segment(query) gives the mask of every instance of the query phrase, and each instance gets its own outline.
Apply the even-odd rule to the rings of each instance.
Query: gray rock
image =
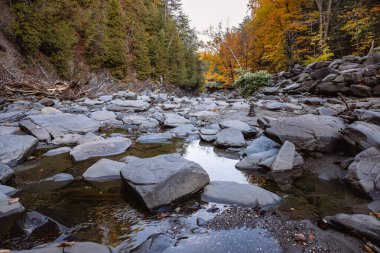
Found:
[[[117,95],[119,98],[123,98],[127,100],[136,100],[137,98],[137,94],[133,92],[127,91],[119,91],[117,94]]]
[[[297,150],[329,152],[337,148],[340,148],[340,144],[342,139],[341,136],[340,131],[345,128],[345,124],[343,120],[339,118],[330,116],[324,116],[310,115],[311,114],[294,117],[281,118],[277,121],[270,122],[269,127],[265,129],[266,135],[274,139],[282,142],[289,141],[295,145]]]
[[[18,191],[18,190],[12,187],[4,185],[0,185],[0,193],[5,195],[9,197],[11,197],[17,193]]]
[[[147,102],[140,100],[123,100],[118,99],[111,101],[111,103],[108,107],[107,105],[107,110],[112,111],[123,111],[140,112],[148,110],[150,108],[150,104]]]
[[[363,85],[351,85],[351,91],[354,96],[361,97],[370,97],[371,95],[371,88],[368,87]]]
[[[337,93],[341,93],[345,91],[346,89],[345,83],[327,82],[322,82],[316,86],[317,92],[318,94],[327,95],[336,95]]]
[[[125,167],[125,163],[115,161],[107,159],[102,159],[97,162],[87,169],[83,175],[84,180],[90,182],[94,182],[94,183],[98,182],[103,183],[101,182],[119,181],[121,180],[120,173],[121,169]]]
[[[68,147],[60,147],[62,148],[58,148],[47,151],[44,155],[45,156],[54,156],[62,154],[71,152],[72,148]]]
[[[98,98],[100,101],[107,102],[111,101],[113,98],[113,96],[111,95],[104,95],[102,96],[101,96]]]
[[[184,124],[186,125],[181,125],[176,127],[176,128],[170,130],[170,133],[176,137],[183,137],[183,138],[191,135],[198,134],[197,128],[195,127],[191,124]]]
[[[85,143],[74,147],[70,154],[73,158],[75,162],[79,162],[84,161],[90,158],[97,157],[111,156],[123,153],[133,144],[130,139],[119,137],[116,137],[108,139],[90,142]]]
[[[73,176],[69,174],[65,173],[60,173],[50,177],[46,178],[36,182],[31,182],[27,187],[31,190],[35,191],[36,192],[45,192],[54,191],[62,188],[73,182],[74,180]]]
[[[28,115],[26,112],[22,111],[14,111],[12,112],[0,113],[0,123],[5,123],[16,122],[24,118]]]
[[[164,251],[174,245],[176,241],[169,236],[165,234],[153,234],[147,238],[147,240],[137,247],[131,250],[130,253],[164,253]],[[120,252],[124,252],[123,247]]]
[[[338,113],[338,111],[332,109],[327,107],[319,107],[318,109],[318,113],[319,115],[328,116],[336,116]]]
[[[17,226],[22,233],[26,236],[30,236],[34,231],[39,229],[43,229],[43,227],[48,227],[50,220],[48,217],[40,213],[35,211],[31,211],[24,214],[17,222]]]
[[[175,127],[186,124],[190,124],[191,123],[190,120],[187,119],[175,113],[167,113],[165,114],[165,118],[164,125],[167,127]]]
[[[372,147],[358,154],[355,158],[354,162],[349,166],[348,171],[346,178],[350,184],[360,191],[366,194],[369,194],[374,191],[380,190],[380,152],[377,148]]]
[[[163,109],[165,110],[169,110],[178,109],[182,106],[179,104],[163,104]]]
[[[374,213],[380,213],[380,199],[378,200],[376,200],[371,202],[367,205],[369,210]]]
[[[189,161],[182,157],[176,154],[162,155],[156,157],[144,159],[133,157],[127,157],[121,160],[127,164],[121,171],[122,178],[123,178],[127,187],[131,190],[136,193],[149,209],[153,209],[162,206],[168,205],[184,197],[192,194],[202,189],[205,185],[209,183],[209,177],[207,173],[201,166],[196,163]]]
[[[271,139],[270,139],[264,135],[261,136],[250,143],[245,150],[244,149],[243,155],[248,155],[262,152],[267,151],[273,149],[278,149],[282,146],[281,145]]]
[[[284,88],[283,89],[284,92],[287,92],[295,90],[301,87],[302,87],[302,85],[298,83],[294,83],[289,85]]]
[[[19,123],[19,127],[24,131],[34,136],[40,141],[44,141],[49,142],[51,141],[51,137],[49,132],[40,126],[34,123],[30,120],[21,120]]]
[[[116,119],[116,115],[115,112],[107,111],[97,111],[92,113],[91,113],[90,117],[98,121],[107,121]]]
[[[234,128],[226,128],[222,130],[216,135],[216,139],[215,143],[217,146],[226,147],[242,147],[246,146],[246,141],[245,143],[244,137],[241,130]]]
[[[84,134],[90,132],[94,132],[98,130],[100,126],[98,122],[83,115],[77,115],[65,113],[58,113],[60,114],[38,115],[34,115],[28,117],[33,123],[44,129],[48,132],[55,138],[60,137],[66,134]]]
[[[219,124],[221,128],[234,128],[240,130],[241,130],[242,133],[247,136],[254,136],[257,134],[257,130],[246,123],[242,121],[238,120],[226,120],[219,123]]]
[[[279,151],[270,169],[274,172],[281,172],[288,171],[293,169],[293,165],[295,154],[295,148],[294,144],[288,141],[285,141],[283,145]]]
[[[13,169],[12,169],[8,166],[4,164],[0,163],[0,184],[5,184],[11,179],[15,176],[15,173]]]
[[[78,134],[65,134],[59,137],[55,137],[57,138],[53,139],[51,143],[60,146],[72,146],[78,143],[78,139],[80,139],[82,135]]]
[[[191,117],[195,117],[199,120],[210,122],[211,122],[219,118],[221,116],[217,113],[212,111],[202,111],[198,112],[192,113],[190,115]]]
[[[245,157],[235,165],[236,168],[242,170],[257,170],[261,168],[263,168],[262,163],[267,164],[269,159],[273,162],[279,150],[277,149],[271,149],[269,150],[250,154]]]
[[[338,214],[332,217],[325,217],[332,225],[341,230],[348,232],[352,232],[352,234],[361,238],[365,238],[378,245],[380,245],[380,220],[373,216],[361,214],[355,214],[351,215],[345,214]]]
[[[100,136],[96,135],[93,133],[90,132],[86,134],[81,136],[80,137],[76,139],[76,144],[79,145],[89,142],[96,141],[104,140],[104,138]]]
[[[268,87],[264,88],[262,92],[266,95],[274,95],[278,93],[279,89],[276,87]]]
[[[36,148],[38,143],[37,139],[31,136],[25,135],[10,135],[6,136],[0,136],[0,162],[9,166],[14,166],[21,162],[26,158],[32,153],[33,153]]]
[[[169,143],[171,142],[173,137],[172,134],[168,133],[155,133],[151,134],[146,134],[139,137],[136,141],[140,143],[146,144],[161,143]]]
[[[375,147],[380,148],[380,126],[360,121],[356,121],[343,130],[342,134],[343,138],[349,143],[354,146],[357,146],[362,149],[367,149],[371,147]]]
[[[235,182],[221,181],[214,181],[205,187],[204,191],[201,197],[202,201],[233,205],[235,204],[242,207],[257,207],[258,205],[262,207],[267,207],[275,205],[279,203],[281,199],[278,195],[275,194],[257,186],[248,184],[240,184]]]
[[[17,127],[0,126],[0,136],[5,135],[18,135],[16,134],[20,132],[20,129]]]
[[[276,111],[276,110],[280,110],[284,108],[284,103],[277,102],[274,102],[270,103],[265,107],[269,110]]]
[[[13,225],[20,215],[24,212],[25,208],[18,201],[13,203],[9,202],[10,198],[4,194],[0,193],[0,235],[2,235],[6,234]]]
[[[39,103],[47,107],[51,107],[51,106],[55,105],[55,101],[52,99],[46,98],[44,98],[40,100]]]
[[[63,112],[55,108],[51,107],[46,107],[41,109],[41,114],[54,114],[61,113]]]
[[[374,124],[380,126],[380,112],[372,111],[368,110],[356,109],[354,111],[356,115],[360,121],[365,121],[365,122]]]

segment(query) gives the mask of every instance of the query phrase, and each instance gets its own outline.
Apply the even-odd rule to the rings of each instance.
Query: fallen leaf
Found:
[[[316,238],[314,234],[314,232],[311,232],[308,237],[309,242],[310,241],[314,241]]]
[[[8,204],[13,204],[19,202],[19,198],[10,198],[8,202],[10,203]]]
[[[364,248],[366,251],[366,252],[371,253],[375,253],[372,248],[371,248],[367,245],[365,243]]]
[[[372,213],[371,211],[370,215],[376,217],[376,218],[380,218],[380,213]]]
[[[70,247],[74,245],[75,243],[75,241],[71,241],[73,242],[64,242],[60,243],[57,247]]]
[[[11,250],[4,249],[0,249],[0,253],[11,253]]]

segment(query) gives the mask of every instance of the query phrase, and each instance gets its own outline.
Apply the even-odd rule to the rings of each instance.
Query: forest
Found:
[[[239,69],[250,71],[266,70],[272,72],[285,71],[297,64],[306,65],[316,61],[331,60],[347,55],[366,55],[373,44],[379,46],[380,40],[380,3],[376,0],[311,0],[249,0],[249,14],[238,28],[226,28],[221,24],[206,31],[210,39],[201,55],[202,60],[207,63],[205,77],[206,83],[216,83],[228,86],[236,81],[238,77]]]
[[[28,59],[28,63],[47,58],[61,78],[74,79],[81,66],[75,63],[79,59],[84,60],[93,70],[102,69],[108,69],[114,77],[123,80],[154,80],[167,83],[173,83],[183,86],[196,86],[202,82],[202,76],[198,54],[198,44],[194,30],[190,28],[188,17],[183,12],[179,0],[64,0],[60,1],[52,0],[38,0],[32,1],[16,0],[10,1],[11,9],[15,16],[15,21],[9,28],[9,32]]]

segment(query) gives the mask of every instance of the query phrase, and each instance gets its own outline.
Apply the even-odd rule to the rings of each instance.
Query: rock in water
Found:
[[[14,223],[20,215],[24,212],[25,208],[18,201],[10,203],[10,198],[4,194],[0,193],[0,235],[3,235],[8,232],[8,230],[12,227]]]
[[[27,118],[33,123],[39,127],[44,129],[51,135],[55,138],[60,137],[66,134],[84,134],[90,132],[94,132],[98,130],[100,126],[98,122],[83,115],[77,115],[65,113],[58,113],[56,114],[51,114],[43,115],[45,114],[37,115],[33,115]]]
[[[165,118],[164,125],[167,127],[177,127],[181,125],[188,124],[192,123],[187,119],[175,113],[167,113],[165,114]]]
[[[14,166],[21,162],[26,158],[32,153],[33,153],[38,144],[38,140],[32,136],[24,135],[9,135],[7,136],[0,136],[0,162],[9,166]]]
[[[216,142],[215,142],[217,146],[226,147],[242,147],[246,146],[246,143],[243,135],[241,130],[234,128],[225,128],[220,131],[216,136]]]
[[[373,216],[361,214],[355,214],[351,215],[345,214],[338,214],[332,217],[326,217],[325,219],[329,221],[333,225],[337,228],[346,232],[351,232],[360,238],[365,238],[369,240],[378,245],[380,245],[380,220]]]
[[[14,177],[15,173],[9,166],[0,163],[0,184],[6,184],[10,179]]]
[[[168,133],[149,133],[151,134],[146,134],[139,137],[136,141],[140,143],[146,144],[161,143],[170,143],[173,137],[172,134]]]
[[[202,189],[205,185],[209,183],[209,177],[207,173],[201,166],[196,163],[189,161],[182,157],[176,154],[162,155],[152,158],[142,159],[135,157],[126,157],[121,161],[127,164],[121,171],[122,177],[128,190],[134,192],[145,204],[147,208],[152,209],[167,205],[184,197],[192,194]]]
[[[346,178],[349,182],[353,186],[360,191],[366,194],[370,194],[372,192],[376,191],[380,191],[380,151],[373,147],[358,154],[355,158],[354,162],[349,166],[348,171]]]
[[[125,163],[115,161],[107,159],[101,159],[86,170],[86,171],[83,175],[83,177],[85,181],[94,182],[99,182],[118,181],[121,179],[120,174],[121,169],[125,167]]]
[[[288,141],[285,141],[285,142],[279,151],[272,165],[271,170],[274,172],[282,172],[291,170],[293,168],[293,164],[295,155],[295,148],[294,144]]]
[[[268,128],[265,129],[266,135],[274,139],[282,142],[289,141],[295,145],[297,150],[329,152],[341,147],[340,144],[342,140],[340,131],[344,129],[345,125],[343,120],[339,118],[331,116],[320,116],[307,114],[309,115],[305,115],[294,117],[290,117],[282,118],[277,121],[270,122]]]
[[[226,120],[219,123],[221,128],[234,128],[242,131],[243,134],[247,136],[254,136],[257,134],[257,130],[246,123],[242,121],[238,120]]]
[[[275,205],[279,203],[281,199],[278,195],[275,194],[257,186],[248,184],[240,184],[235,182],[221,181],[214,181],[206,186],[204,191],[202,195],[202,201],[219,203],[222,204],[235,204],[242,207],[255,207],[259,205],[262,207],[266,207]]]
[[[116,137],[103,140],[88,142],[74,147],[70,154],[73,158],[75,162],[78,162],[86,160],[90,158],[96,157],[100,157],[109,156],[120,154],[125,152],[132,144],[131,140],[126,138],[120,137]]]
[[[343,138],[353,146],[357,146],[364,150],[365,149],[367,149],[371,147],[375,147],[380,148],[380,126],[364,122],[358,121],[356,121],[349,126],[342,132]]]

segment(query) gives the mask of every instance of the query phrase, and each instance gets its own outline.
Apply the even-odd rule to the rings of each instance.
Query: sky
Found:
[[[182,3],[184,11],[189,17],[191,21],[191,26],[196,28],[200,33],[207,29],[211,26],[216,26],[221,20],[225,26],[236,26],[243,21],[243,19],[247,14],[247,8],[248,0],[182,0]],[[205,41],[207,40],[207,36],[199,35],[199,38]]]

